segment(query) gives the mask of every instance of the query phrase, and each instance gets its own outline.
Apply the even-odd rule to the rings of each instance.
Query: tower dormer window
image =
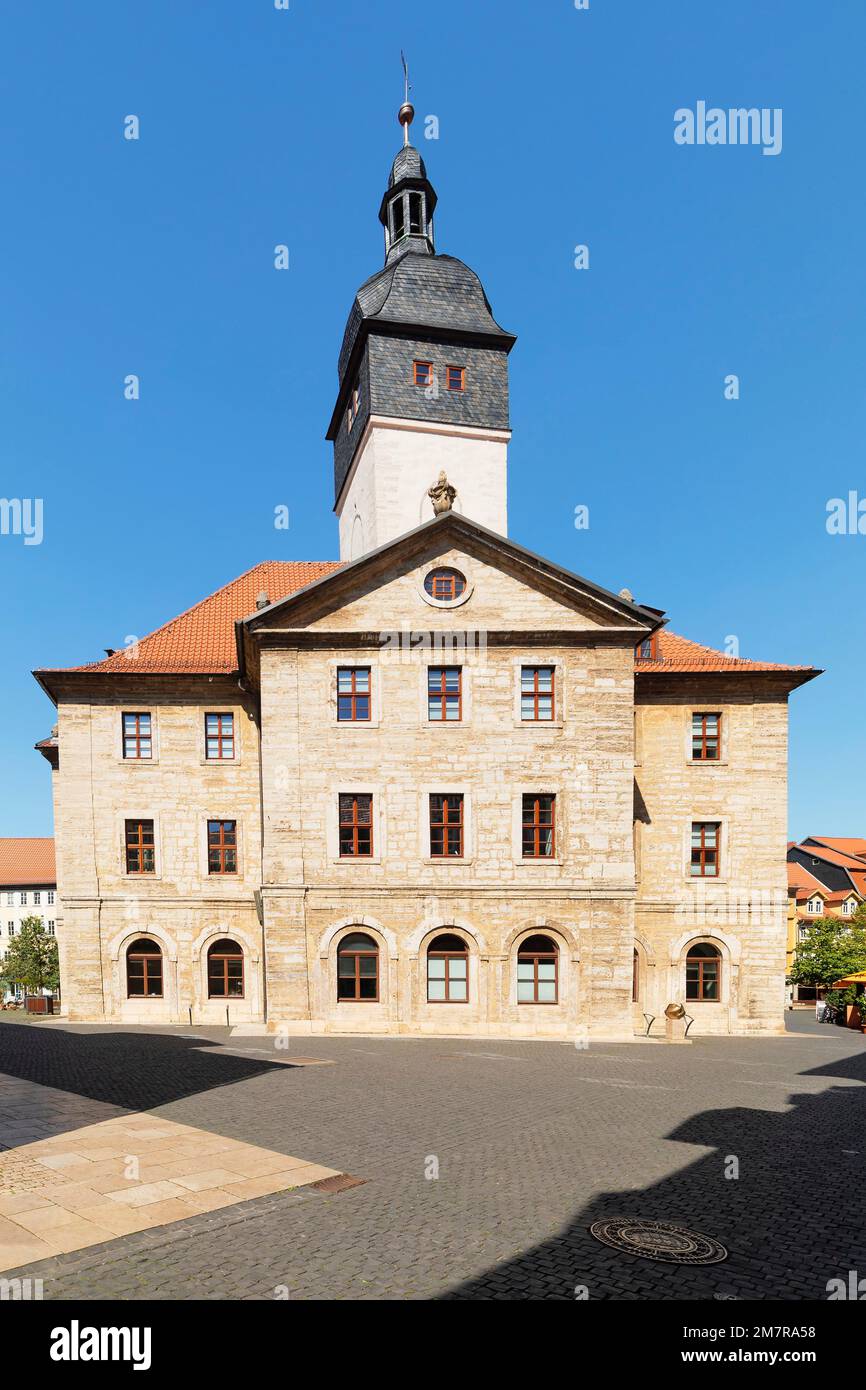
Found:
[[[391,203],[392,241],[395,242],[401,238],[405,232],[405,225],[404,202],[402,194]]]
[[[413,381],[415,386],[427,387],[433,384],[433,365],[430,361],[416,360],[413,363]]]
[[[450,365],[446,367],[446,386],[449,391],[456,392],[463,392],[465,388],[465,368],[461,366],[456,366]]]

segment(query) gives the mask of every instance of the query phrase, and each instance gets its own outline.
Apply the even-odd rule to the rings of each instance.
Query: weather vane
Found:
[[[414,108],[409,99],[409,93],[411,89],[408,65],[404,54],[401,49],[401,59],[404,76],[404,102],[398,113],[398,120],[403,127],[404,133],[404,145],[409,146],[409,127],[414,117]]]

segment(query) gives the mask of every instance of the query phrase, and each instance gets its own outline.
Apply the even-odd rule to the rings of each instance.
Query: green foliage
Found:
[[[791,972],[791,979],[797,983],[813,985],[828,985],[841,978],[866,969],[866,913],[861,909],[850,919],[823,917],[809,923],[804,938],[796,945]]]
[[[56,939],[46,934],[40,917],[30,916],[22,921],[19,934],[10,940],[5,956],[0,964],[0,981],[8,987],[22,985],[26,991],[33,992],[46,988],[56,991],[59,987],[59,959]]]

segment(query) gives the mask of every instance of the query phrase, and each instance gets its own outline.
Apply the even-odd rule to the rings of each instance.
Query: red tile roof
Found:
[[[866,858],[866,839],[857,837],[827,837],[809,836],[809,840],[821,845],[853,857]],[[807,849],[814,847],[811,843],[803,847]]]
[[[230,673],[237,669],[234,623],[254,613],[258,594],[265,592],[271,602],[278,601],[341,568],[338,561],[264,561],[139,641],[135,648],[120,650],[102,660],[66,670],[100,673]],[[810,667],[757,662],[728,656],[665,630],[658,633],[658,656],[635,661],[638,674],[677,672],[812,672]]]
[[[794,666],[777,663],[762,662],[727,655],[678,635],[665,629],[658,633],[658,655],[654,658],[644,658],[636,660],[636,672],[686,672],[699,673],[704,671],[721,672],[735,671],[756,672],[811,672],[813,668],[806,666]]]
[[[815,859],[851,870],[865,872],[866,868],[862,859],[822,845],[806,844],[800,844],[797,848],[803,853]]]
[[[266,593],[270,602],[282,599],[340,568],[337,561],[282,562],[265,560],[139,641],[136,647],[120,650],[101,661],[69,669],[94,672],[195,673],[229,673],[237,669],[234,623],[254,612],[259,594]]]
[[[56,884],[55,850],[53,837],[43,838],[0,838],[0,887],[23,886],[32,885],[38,887]]]

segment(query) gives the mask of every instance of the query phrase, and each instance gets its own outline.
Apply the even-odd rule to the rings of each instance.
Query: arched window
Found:
[[[207,955],[208,998],[244,998],[244,965],[242,948],[233,940],[226,938],[220,938],[209,947]]]
[[[721,995],[721,953],[716,947],[708,943],[700,943],[689,949],[686,960],[686,999],[692,1001],[719,1002]]]
[[[364,933],[352,933],[341,940],[337,951],[338,1001],[378,1001],[379,995],[378,960],[378,946],[372,938]]]
[[[128,998],[161,998],[163,994],[162,951],[157,942],[147,938],[139,938],[132,942],[126,953],[127,987]]]
[[[558,1002],[558,950],[554,941],[545,935],[533,935],[522,942],[518,949],[517,968],[517,1003],[554,1004]]]
[[[427,997],[429,1002],[468,1002],[468,947],[464,940],[455,934],[441,934],[432,941],[427,952]]]

